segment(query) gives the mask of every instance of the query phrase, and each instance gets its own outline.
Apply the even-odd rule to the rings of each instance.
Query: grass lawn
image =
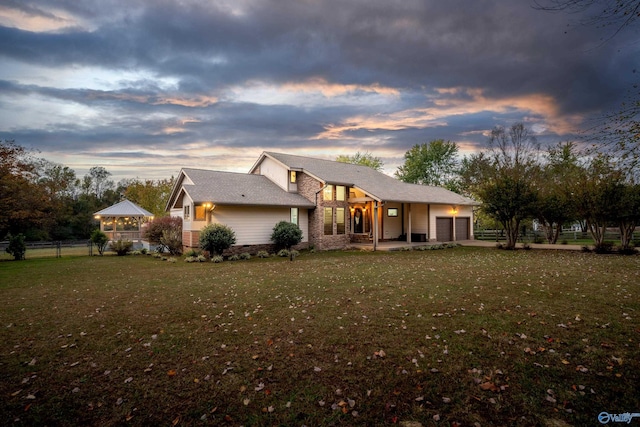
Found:
[[[502,251],[484,248],[459,248],[425,252],[335,252],[304,254],[293,262],[280,258],[197,264],[163,262],[148,256],[69,257],[0,263],[0,319],[1,417],[6,425],[229,425],[261,426],[388,425],[417,421],[425,425],[598,425],[598,413],[640,412],[640,256],[612,256],[560,251]]]

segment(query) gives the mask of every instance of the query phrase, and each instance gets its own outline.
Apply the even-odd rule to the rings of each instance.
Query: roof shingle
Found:
[[[405,183],[369,167],[333,161],[272,152],[263,153],[293,169],[300,169],[330,184],[339,184],[358,187],[371,196],[381,201],[415,203],[459,205],[478,205],[479,203],[471,199],[441,187]]]
[[[264,176],[260,175],[197,169],[183,169],[184,173],[194,184],[182,184],[185,190],[194,202],[211,202],[222,205],[284,206],[291,207],[315,207],[313,203],[296,193],[288,193]]]

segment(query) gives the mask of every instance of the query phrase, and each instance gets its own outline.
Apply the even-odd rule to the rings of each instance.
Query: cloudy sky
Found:
[[[492,127],[523,122],[546,144],[573,139],[609,111],[616,109],[632,87],[640,61],[639,31],[630,29],[607,41],[612,29],[581,25],[581,15],[535,11],[530,0],[9,0],[0,1],[0,137],[40,151],[40,156],[74,168],[80,177],[92,166],[104,166],[116,180],[123,177],[164,178],[176,174],[182,166],[246,172],[264,149],[327,158],[366,150],[384,160],[386,172],[393,173],[411,145],[441,138],[458,142],[463,155],[482,148]]]

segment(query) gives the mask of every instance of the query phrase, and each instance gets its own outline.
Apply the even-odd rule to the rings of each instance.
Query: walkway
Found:
[[[409,243],[402,241],[382,241],[384,242],[379,242],[376,250],[381,251],[396,251],[407,250],[408,248],[415,249],[419,247],[438,245],[439,244],[444,244],[440,242],[421,242]],[[563,250],[582,251],[582,245],[542,244],[529,243],[531,249]],[[496,242],[492,241],[478,240],[466,240],[454,242],[462,246],[496,248]],[[353,243],[349,246],[354,249],[358,249],[368,251],[373,251],[373,243]],[[523,247],[523,243],[518,243],[517,245],[518,249]]]

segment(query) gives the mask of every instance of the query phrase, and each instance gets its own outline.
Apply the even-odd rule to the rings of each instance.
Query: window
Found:
[[[296,183],[297,181],[297,176],[296,171],[290,171],[289,178],[289,182],[292,183]]]
[[[193,219],[198,220],[205,220],[206,218],[206,210],[204,205],[197,205],[194,210],[195,218]]]
[[[299,225],[299,209],[297,208],[291,208],[290,213],[290,222],[294,224]]]
[[[333,233],[333,208],[324,208],[324,234],[327,235],[332,235]]]
[[[333,200],[333,185],[326,185],[323,191],[323,200],[325,201],[329,201]]]
[[[345,209],[343,208],[336,208],[336,216],[337,230],[337,234],[345,234]]]
[[[339,201],[344,201],[345,199],[345,193],[346,189],[345,186],[336,186],[336,200]]]
[[[183,218],[185,221],[190,220],[190,205],[185,205],[183,209],[184,218]]]
[[[398,209],[396,208],[388,208],[387,212],[387,216],[390,217],[397,217],[398,215]]]

